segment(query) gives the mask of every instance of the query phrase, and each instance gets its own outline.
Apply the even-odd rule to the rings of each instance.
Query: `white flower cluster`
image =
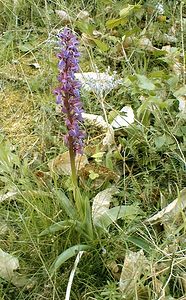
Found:
[[[117,78],[116,72],[115,72],[111,75],[109,75],[108,71],[103,73],[97,72],[92,72],[76,73],[75,75],[77,79],[81,82],[82,86],[83,89],[89,92],[93,92],[94,93],[98,96],[103,96],[103,95],[108,93],[113,89],[117,87],[118,85],[122,83],[122,80]]]

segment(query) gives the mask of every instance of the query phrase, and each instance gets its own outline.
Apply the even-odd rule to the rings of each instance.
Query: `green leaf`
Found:
[[[54,192],[58,200],[62,207],[65,211],[68,216],[72,219],[75,219],[76,217],[76,211],[72,203],[65,194],[66,193],[64,193],[60,190],[54,190]]]
[[[72,257],[78,254],[79,251],[85,251],[91,248],[89,247],[91,246],[85,245],[78,244],[78,245],[73,246],[69,248],[60,254],[56,259],[51,267],[49,271],[52,277],[55,272],[56,272],[58,268],[60,268],[62,264]]]
[[[166,136],[164,133],[163,135],[155,137],[155,142],[156,148],[160,149],[166,142]]]
[[[93,171],[89,171],[89,178],[92,180],[96,180],[94,179],[99,178],[99,174],[98,174]]]
[[[183,135],[184,136],[186,136],[186,126],[181,126],[181,128],[180,128]]]
[[[83,196],[84,200],[84,221],[82,225],[84,230],[84,232],[86,239],[91,240],[93,240],[94,236],[93,228],[92,223],[92,212],[90,204],[90,202],[89,198],[85,195]]]
[[[138,5],[132,5],[128,4],[127,6],[122,9],[119,13],[120,17],[125,18],[129,15],[130,15],[130,14],[134,9],[138,9],[142,6]]]
[[[76,21],[75,24],[80,30],[82,32],[87,34],[88,35],[92,35],[94,30],[95,30],[95,25],[89,23],[84,21]]]
[[[71,227],[75,225],[76,223],[76,221],[74,220],[67,220],[65,221],[61,221],[51,225],[51,226],[44,230],[38,235],[40,236],[44,236],[48,234],[54,234],[58,231],[66,229]]]
[[[100,217],[97,221],[96,219],[95,227],[96,226],[100,227],[105,230],[107,227],[113,223],[115,223],[118,219],[123,218],[128,218],[130,219],[139,214],[140,210],[139,208],[133,205],[129,206],[121,205],[123,206],[117,206],[112,208],[107,211],[102,215]]]
[[[97,158],[102,158],[104,156],[105,152],[98,152],[94,154],[90,157]]]
[[[138,74],[136,75],[138,80],[138,85],[141,89],[150,90],[154,90],[155,88],[155,86],[152,81],[145,76],[146,75],[140,75]]]
[[[145,240],[137,236],[129,236],[127,239],[127,241],[131,242],[135,245],[147,252],[150,253],[151,253],[151,248],[152,248],[150,243],[149,243]]]
[[[117,26],[119,25],[123,25],[127,23],[128,19],[126,18],[127,19],[122,18],[119,18],[115,19],[111,19],[106,22],[106,26],[108,29],[112,29]]]
[[[93,40],[94,42],[100,50],[104,52],[107,51],[108,51],[109,48],[108,48],[107,44],[99,40],[100,39],[91,38],[92,42]]]
[[[158,71],[153,71],[149,74],[150,78],[155,78],[166,79],[167,77],[167,76],[163,70],[156,70]]]

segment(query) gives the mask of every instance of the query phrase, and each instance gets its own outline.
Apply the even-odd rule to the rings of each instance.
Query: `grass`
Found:
[[[110,224],[107,232],[95,235],[89,251],[84,252],[76,269],[71,291],[71,299],[94,299],[99,300],[136,299],[186,299],[185,246],[185,213],[180,207],[180,213],[166,218],[162,217],[156,224],[147,223],[148,219],[177,198],[185,204],[185,194],[181,192],[186,184],[185,162],[186,138],[185,111],[179,111],[179,103],[185,98],[185,51],[184,46],[185,4],[174,1],[165,1],[163,15],[157,9],[158,0],[142,2],[138,5],[130,1],[79,1],[75,4],[70,1],[18,1],[0,1],[0,61],[1,65],[0,78],[1,121],[0,128],[0,241],[2,250],[19,259],[19,265],[14,282],[0,275],[0,300],[65,299],[65,294],[75,257],[68,260],[51,277],[50,270],[55,260],[63,251],[77,244],[86,244],[81,232],[75,231],[79,225],[69,225],[48,235],[40,235],[44,230],[61,221],[69,220],[64,206],[62,193],[72,200],[69,177],[58,172],[52,173],[49,161],[66,151],[63,139],[65,128],[62,117],[56,109],[55,100],[52,92],[57,84],[56,34],[64,25],[63,21],[56,15],[55,10],[65,10],[71,18],[69,26],[76,31],[80,41],[81,60],[80,65],[82,72],[96,71],[96,66],[100,72],[105,72],[109,65],[111,74],[116,71],[119,78],[123,78],[122,84],[100,98],[98,94],[81,90],[85,112],[104,116],[103,107],[110,123],[123,106],[130,105],[134,110],[135,122],[129,126],[115,129],[115,142],[111,148],[102,146],[102,140],[105,134],[104,130],[85,121],[84,127],[87,133],[85,152],[90,163],[79,174],[80,189],[90,200],[91,207],[96,195],[107,188],[115,186],[119,192],[112,197],[110,208],[125,205],[133,208],[124,217]],[[89,19],[83,20],[77,19],[77,14],[83,10],[89,11]],[[118,283],[128,281],[128,287],[122,291]],[[127,272],[123,270],[128,258]],[[3,195],[8,195],[6,200],[1,201]],[[15,192],[10,197],[8,192]]]

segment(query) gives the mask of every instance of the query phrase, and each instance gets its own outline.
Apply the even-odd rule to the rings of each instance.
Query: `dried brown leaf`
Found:
[[[137,289],[137,284],[141,276],[149,264],[143,252],[143,250],[139,250],[141,251],[135,252],[130,251],[126,254],[121,274],[119,283],[119,287],[121,292],[126,295],[129,294],[134,294],[136,289]]]
[[[108,188],[100,192],[93,198],[92,211],[92,216],[94,224],[105,212],[107,212],[110,206],[110,203],[114,194],[115,194],[119,191],[114,187],[110,187],[112,188]]]
[[[64,153],[59,155],[55,158],[50,161],[49,162],[48,164],[51,171],[58,174],[59,175],[71,175],[71,168],[69,152],[68,151]],[[81,170],[88,162],[87,156],[84,153],[83,155],[77,154],[76,157],[75,161],[76,163],[76,168],[77,170]]]
[[[156,224],[157,223],[161,223],[172,222],[173,217],[175,219],[179,214],[181,212],[185,209],[186,205],[186,188],[182,189],[184,190],[181,190],[179,195],[178,198],[177,198],[164,208],[156,214],[150,218],[146,220],[146,223]]]

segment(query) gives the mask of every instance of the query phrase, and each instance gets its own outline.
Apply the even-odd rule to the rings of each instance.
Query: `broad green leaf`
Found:
[[[75,208],[74,207],[72,203],[65,194],[65,193],[60,190],[54,190],[54,192],[58,200],[62,207],[65,211],[68,216],[72,219],[75,219],[77,217]]]
[[[125,205],[121,206],[114,207],[108,210],[102,215],[100,217],[97,221],[96,219],[95,226],[96,226],[100,227],[105,230],[107,227],[113,223],[115,223],[118,219],[123,218],[123,219],[126,218],[131,219],[135,216],[139,214],[140,210],[138,207],[132,205],[130,206],[123,206]]]
[[[166,142],[166,136],[164,133],[163,135],[155,137],[155,143],[157,149],[158,147],[158,149],[162,147]]]
[[[95,25],[89,23],[84,21],[76,21],[75,23],[78,28],[79,28],[82,33],[86,33],[88,35],[93,35],[93,31],[95,30]]]
[[[85,195],[84,197],[83,195],[84,203],[84,216],[85,218],[83,223],[83,227],[86,237],[88,240],[92,240],[94,235],[93,231],[92,220],[92,211],[91,209],[90,202],[89,198]]]
[[[163,135],[156,137],[155,138],[155,144],[157,148],[160,148],[165,145],[168,146],[173,145],[175,142],[173,138],[171,136],[163,134]]]
[[[76,221],[74,220],[64,220],[66,221],[61,221],[54,224],[53,224],[46,229],[42,231],[39,235],[39,236],[43,236],[49,234],[54,234],[58,231],[60,231],[71,227],[75,225],[76,225]]]
[[[144,126],[148,126],[150,123],[150,109],[149,111],[148,106],[144,109],[143,105],[141,105],[138,110],[137,113],[139,120]]]
[[[92,223],[92,219],[90,203],[89,198],[85,195],[87,194],[83,195],[80,191],[78,187],[76,190],[75,202],[76,200],[76,207],[78,211],[79,221],[80,219],[79,225],[77,229],[80,233],[84,235],[86,239],[91,240],[92,240],[93,236]]]
[[[184,137],[185,135],[186,137],[186,126],[181,126],[180,129]]]
[[[15,34],[14,33],[10,31],[6,31],[3,36],[2,38],[1,36],[0,42],[1,40],[1,44],[3,48],[4,49],[5,49],[10,45],[12,44],[15,38]]]
[[[119,19],[111,19],[106,22],[106,27],[110,29],[112,29],[117,26],[119,25],[123,25],[127,23],[128,19],[126,18],[127,19],[121,18],[117,18]]]
[[[145,76],[146,75],[140,75],[138,74],[136,75],[138,80],[138,85],[141,89],[150,90],[154,90],[155,88],[155,86],[152,81]]]
[[[98,39],[92,38],[91,37],[92,42],[93,40],[94,42],[100,50],[104,52],[107,51],[109,50],[107,49],[109,49],[107,44]]]
[[[56,272],[58,268],[60,268],[62,264],[72,257],[78,254],[79,251],[85,251],[90,249],[90,246],[86,245],[83,245],[80,244],[73,246],[69,248],[60,254],[56,259],[50,269],[50,272],[51,276]]]
[[[170,90],[174,93],[174,92],[176,89],[179,83],[179,78],[180,80],[179,75],[171,75],[167,81],[168,85],[170,86]]]

